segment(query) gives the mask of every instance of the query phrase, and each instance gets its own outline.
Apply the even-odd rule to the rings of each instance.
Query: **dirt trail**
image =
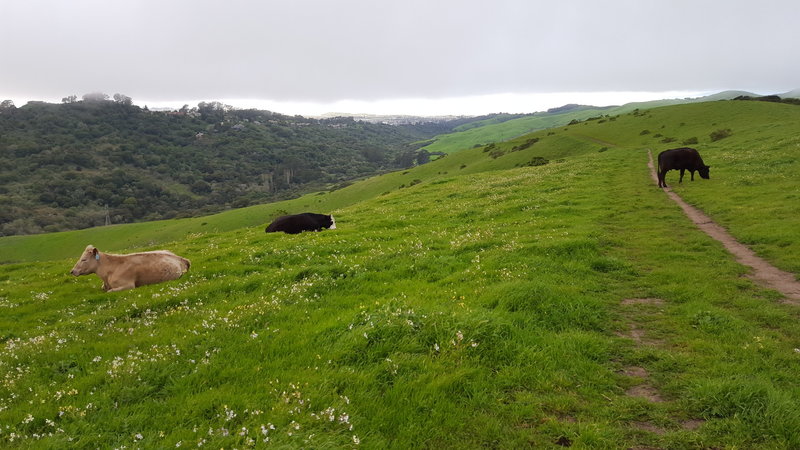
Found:
[[[751,267],[754,272],[748,277],[767,287],[776,290],[788,298],[787,303],[800,306],[800,284],[792,273],[783,271],[773,266],[765,260],[757,256],[751,249],[740,243],[722,227],[714,222],[700,210],[686,203],[682,198],[667,187],[663,191],[682,208],[687,216],[703,231],[723,244],[728,251],[733,254],[739,263]],[[653,179],[658,185],[658,180],[652,154],[648,149],[649,160],[648,164]]]

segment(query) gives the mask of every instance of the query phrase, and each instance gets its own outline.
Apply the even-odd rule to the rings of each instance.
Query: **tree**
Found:
[[[212,102],[202,102],[198,104],[198,111],[200,114],[203,121],[210,122],[220,122],[224,120],[225,105],[217,101]]]
[[[417,152],[416,160],[418,165],[421,165],[426,164],[430,162],[430,155],[431,155],[426,149],[422,149]]]
[[[212,186],[208,183],[202,180],[198,180],[192,184],[190,188],[193,193],[200,194],[207,194],[212,192]]]
[[[396,166],[404,168],[410,167],[414,165],[414,162],[417,156],[416,152],[408,150],[401,153],[396,157],[394,162]]]
[[[5,100],[0,103],[0,109],[14,109],[15,107],[14,102],[11,100]]]
[[[115,93],[117,94],[114,94],[113,98],[116,103],[121,104],[126,106],[130,106],[132,103],[132,98],[119,93]]]
[[[75,95],[69,95],[69,96],[62,98],[62,103],[68,104],[77,102],[77,96]]]
[[[106,101],[110,98],[107,94],[98,92],[88,93],[83,95],[82,98],[84,102],[99,102]]]

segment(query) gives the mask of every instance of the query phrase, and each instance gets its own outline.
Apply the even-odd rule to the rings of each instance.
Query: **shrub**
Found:
[[[647,135],[651,133],[650,130],[645,129],[640,132],[640,135]]]
[[[728,137],[732,135],[732,130],[730,129],[719,129],[709,134],[710,135],[711,141],[714,142]]]
[[[683,143],[685,145],[689,145],[698,144],[698,138],[696,137],[691,137],[691,138],[684,140]]]
[[[512,151],[518,151],[526,149],[530,147],[540,140],[538,139],[540,138],[533,138],[528,140],[524,143],[519,145],[512,148]]]
[[[506,152],[505,150],[497,148],[495,148],[489,152],[489,156],[495,159],[499,157],[504,155]]]
[[[549,161],[542,157],[538,156],[533,158],[529,161],[527,165],[530,166],[539,166],[544,165],[549,163]]]

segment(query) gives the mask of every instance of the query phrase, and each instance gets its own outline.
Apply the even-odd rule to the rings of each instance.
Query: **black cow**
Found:
[[[684,147],[680,148],[665,150],[658,155],[658,183],[659,187],[667,187],[665,180],[666,173],[670,170],[680,170],[680,174],[679,183],[682,182],[685,170],[689,170],[691,174],[691,179],[693,182],[694,172],[697,171],[702,179],[709,179],[709,170],[710,166],[705,165],[701,157],[696,149]]]
[[[301,214],[281,216],[275,219],[265,230],[266,233],[275,232],[284,232],[288,234],[297,234],[306,231],[320,231],[324,229],[336,229],[335,221],[332,215],[328,215],[312,213],[301,213]]]

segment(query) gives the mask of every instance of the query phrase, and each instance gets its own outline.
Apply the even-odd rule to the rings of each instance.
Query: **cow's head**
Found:
[[[698,172],[701,178],[705,179],[709,179],[709,172],[710,166],[702,165],[698,168]]]
[[[336,225],[334,217],[331,215],[329,215],[329,216],[331,223],[328,229],[332,229],[330,230],[336,229]]]
[[[75,265],[70,272],[73,276],[77,276],[95,273],[99,264],[100,253],[98,251],[94,246],[88,245]]]

